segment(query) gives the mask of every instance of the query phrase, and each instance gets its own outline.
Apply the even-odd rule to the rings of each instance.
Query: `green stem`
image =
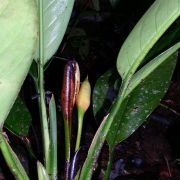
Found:
[[[71,127],[68,120],[64,119],[64,123],[65,139],[65,176],[64,174],[65,178],[63,179],[68,180],[69,180],[69,175],[70,159],[71,145],[70,143],[71,137],[70,133],[71,135]]]
[[[120,112],[119,118],[121,117],[125,109],[125,106],[127,102],[123,102],[126,91],[127,88],[131,77],[131,75],[128,76],[122,83],[122,85],[120,91],[118,95],[118,100],[114,103],[110,113],[102,122],[95,135],[92,142],[90,147],[88,153],[86,160],[83,165],[83,167],[80,176],[80,180],[85,180],[83,179],[89,180],[91,179],[93,171],[93,168],[96,163],[98,157],[101,149],[111,126],[113,122],[113,120],[119,110]]]
[[[114,155],[113,151],[114,153],[114,149],[109,149],[109,158],[106,171],[104,176],[104,180],[108,180],[109,178],[112,167],[113,159]]]
[[[168,106],[162,103],[160,103],[160,107],[161,106],[166,109],[170,111],[178,116],[180,116],[180,113],[176,111]]]
[[[65,157],[66,161],[70,161],[70,129],[69,125],[68,120],[65,120],[64,118],[64,124],[65,138]]]
[[[45,165],[47,166],[48,153],[49,147],[49,131],[48,126],[47,115],[45,101],[44,84],[44,44],[43,27],[43,0],[39,0],[39,17],[40,21],[39,30],[40,37],[39,38],[39,62],[38,66],[39,72],[39,84],[40,102],[39,100],[40,114],[41,123],[42,135],[43,141],[44,157]]]
[[[81,140],[82,128],[83,125],[84,111],[82,108],[78,108],[78,131],[77,135],[76,144],[75,151],[77,151],[79,149]]]
[[[2,130],[0,130],[0,149],[4,157],[7,164],[15,178],[15,179],[20,180],[27,180],[29,179],[23,167],[18,158],[10,146],[8,142],[4,136]]]

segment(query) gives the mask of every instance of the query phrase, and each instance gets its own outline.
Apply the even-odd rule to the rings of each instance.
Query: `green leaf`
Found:
[[[29,73],[30,75],[34,81],[35,82],[38,84],[38,68],[37,64],[33,59],[33,61],[30,68]]]
[[[163,35],[156,43],[148,53],[143,61],[143,63],[153,59],[155,57],[159,54],[161,53],[173,45],[179,42],[180,40],[180,19],[179,19],[174,23],[173,24]]]
[[[148,10],[138,23],[123,45],[121,49],[118,57],[117,66],[119,72],[123,79],[121,87],[117,99],[112,106],[111,110],[108,116],[98,130],[89,150],[88,154],[81,173],[80,180],[87,179],[87,180],[91,179],[92,173],[99,154],[100,149],[102,148],[102,144],[105,140],[107,135],[114,124],[119,125],[115,122],[115,118],[118,119],[123,116],[124,112],[126,109],[129,98],[128,94],[126,92],[128,88],[131,79],[133,75],[143,60],[146,55],[152,47],[167,29],[179,16],[180,12],[180,0],[168,1],[170,0],[156,0],[154,4]],[[168,58],[166,55],[164,58]],[[118,113],[119,117],[116,117]],[[134,88],[131,89],[135,90]]]
[[[114,118],[114,121],[111,127],[107,136],[107,140],[109,145],[109,161],[106,173],[105,174],[105,179],[108,179],[112,164],[113,159],[112,155],[116,144],[122,141],[128,137],[141,125],[157,106],[167,90],[171,79],[171,77],[175,67],[177,59],[177,54],[170,55],[180,47],[180,43],[174,46],[166,51],[150,62],[137,72],[133,77],[126,92],[125,98],[126,104],[126,108],[124,109],[124,113],[117,113]]]
[[[42,163],[38,161],[37,164],[38,178],[38,180],[49,180],[49,177],[44,166],[41,164]]]
[[[112,7],[116,7],[116,5],[122,0],[109,0],[111,4]]]
[[[2,127],[5,120],[17,96],[23,82],[28,72],[30,66],[32,62],[32,59],[34,52],[37,40],[38,25],[37,22],[37,9],[34,0],[16,0],[16,2],[9,0],[0,0],[0,40],[1,44],[0,53],[0,110],[0,127]]]
[[[28,134],[29,128],[31,124],[31,116],[26,106],[23,101],[22,101],[20,97],[18,97],[15,102],[5,122],[5,127],[18,136],[27,136]]]
[[[114,93],[118,90],[118,86],[114,84],[116,84],[120,83],[120,79],[118,79],[118,76],[113,72],[116,72],[113,69],[109,70],[100,77],[97,81],[94,89],[93,96],[93,110],[95,117],[99,120],[101,120],[103,116],[108,113],[109,110],[113,102],[112,94],[113,96],[114,94],[114,98],[117,93]],[[145,67],[136,74],[135,75],[133,79],[134,80],[131,80],[130,86],[127,91],[127,95],[126,96],[133,90],[136,85],[137,87],[137,83],[140,83],[144,77],[145,76],[147,76],[147,72],[149,75],[152,71],[152,65],[156,65],[156,66],[162,62],[164,58],[160,58],[165,54],[168,56],[170,54],[180,46],[180,44],[177,44],[171,48],[166,52],[163,53],[154,60],[149,63],[150,67],[148,70],[144,70]],[[110,158],[111,156],[111,151],[113,154],[113,150],[114,146],[110,147]],[[137,120],[136,125],[143,123],[141,122],[143,121],[138,122]],[[116,131],[120,128],[117,125],[115,132]],[[128,128],[123,128],[124,132]],[[121,118],[126,121],[127,122],[126,118]],[[108,168],[109,172],[112,168]],[[157,61],[157,59],[161,59],[162,60]],[[120,141],[120,140],[116,142],[117,143],[121,142]],[[113,128],[109,131],[112,132]],[[129,116],[125,115],[125,116],[129,118]],[[110,140],[114,138],[110,137]],[[130,106],[128,101],[128,106]],[[131,134],[127,135],[126,133],[127,137]],[[124,121],[122,122],[124,125]],[[134,129],[132,129],[133,133]],[[143,73],[142,74],[142,70],[143,70]],[[156,97],[155,100],[157,100]],[[156,92],[158,91],[153,91]],[[125,136],[124,139],[126,138]]]
[[[44,64],[48,62],[53,55],[54,55],[58,48],[62,40],[66,30],[70,17],[74,3],[74,0],[44,0],[43,3],[43,20],[44,28],[43,26],[44,38]],[[37,43],[37,51],[35,57],[36,60],[38,60],[39,56],[39,46]]]
[[[141,82],[145,80],[145,77],[147,77],[158,67],[165,61],[175,52],[180,48],[180,42],[176,44],[164,52],[162,53],[147,64],[143,67],[134,75],[130,81],[129,85],[126,91],[125,96],[124,98],[128,96]],[[160,73],[160,77],[164,78],[163,77],[163,75],[162,77]]]
[[[125,139],[133,133],[146,119],[158,105],[160,101],[168,89],[172,74],[174,70],[176,64],[177,58],[177,54],[171,55],[179,46],[175,46],[169,49],[147,64],[134,75],[132,79],[126,92],[125,98],[129,98],[123,115],[121,117],[118,112],[114,118],[114,120],[107,137],[108,144],[110,145],[110,148],[114,148],[115,145]]]
[[[6,162],[12,173],[16,179],[21,180],[27,180],[29,179],[24,168],[23,167],[17,156],[12,149],[9,144],[2,131],[0,129],[0,149],[4,157]]]
[[[145,119],[144,114],[149,115],[150,113],[155,107],[165,92],[168,86],[169,81],[176,62],[173,57],[173,62],[171,55],[178,49],[180,44],[179,43],[169,49],[151,62],[144,66],[145,67],[134,75],[134,81],[132,80],[130,87],[131,87],[127,94],[125,92],[125,100],[121,95],[121,88],[120,93],[114,104],[113,104],[110,112],[107,118],[103,122],[99,128],[88,152],[88,155],[84,164],[81,174],[80,178],[81,180],[86,179],[91,179],[94,167],[99,154],[99,152],[102,147],[103,142],[107,139],[110,146],[110,151],[114,148],[115,144],[122,140],[126,137],[127,138]],[[153,88],[152,87],[152,78],[154,83],[157,82],[153,79],[155,76],[151,74],[158,74],[157,83],[153,90],[150,94],[155,99],[149,108],[147,112],[143,113],[138,111],[139,115],[143,114],[139,118],[139,123],[134,120],[134,128],[127,124],[125,126],[123,121],[121,125],[120,123],[124,116],[124,112],[126,112],[131,104],[128,102],[132,103],[131,110],[133,115],[134,111],[132,110],[136,110],[137,105],[135,103],[136,100],[138,104],[142,95],[143,94],[138,94],[142,87],[146,85],[146,84],[142,84],[148,81],[151,85],[151,87],[147,86],[147,90],[151,91],[148,88]],[[118,132],[120,125],[130,129],[126,130],[124,136],[122,136],[121,131]],[[160,77],[167,83],[163,84],[158,82]],[[162,76],[159,75],[157,68],[165,72],[163,72]],[[137,78],[140,74],[141,82],[140,80],[138,85]],[[149,73],[146,72],[149,67]],[[164,70],[166,66],[166,72]],[[134,91],[134,95],[129,93],[133,93]],[[159,99],[156,99],[156,95]],[[138,99],[133,99],[137,97]],[[146,108],[145,110],[147,110],[147,106]],[[131,118],[133,117],[128,117]]]
[[[107,117],[107,115],[103,120],[94,137],[88,152],[88,154],[85,162],[84,162],[82,170],[80,174],[79,180],[90,180],[92,175],[92,173],[96,166],[96,160],[100,153],[102,147],[104,143],[105,138],[104,134],[106,133],[101,129],[103,128],[105,123],[106,123]]]
[[[108,113],[113,102],[116,97],[117,96],[121,81],[120,81],[118,72],[117,72],[115,68],[112,68],[104,73],[96,82],[93,92],[93,112],[96,119],[100,122],[104,116]]]
[[[52,96],[49,105],[49,117],[50,127],[50,131],[49,136],[50,134],[50,140],[49,151],[47,163],[47,171],[51,179],[57,179],[57,126],[56,109],[55,100],[53,94]]]
[[[175,0],[171,1],[167,0],[156,0],[153,4],[144,15],[137,24],[124,43],[120,51],[118,56],[117,65],[118,71],[124,80],[127,76],[131,76],[136,71],[138,67],[141,63],[146,55],[153,46],[162,35],[175,20],[179,17],[180,13],[180,0]]]

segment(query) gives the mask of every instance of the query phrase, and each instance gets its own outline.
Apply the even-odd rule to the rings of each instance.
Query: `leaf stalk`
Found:
[[[41,128],[43,141],[44,157],[45,164],[46,168],[48,166],[47,164],[49,145],[49,134],[47,116],[45,100],[44,85],[44,45],[43,20],[43,0],[39,0],[39,21],[40,19],[39,28],[39,60],[38,64],[39,80],[39,89],[40,97],[39,104],[40,112]]]

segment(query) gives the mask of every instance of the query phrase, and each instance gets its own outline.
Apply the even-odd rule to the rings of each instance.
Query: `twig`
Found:
[[[163,154],[167,167],[169,176],[171,179],[172,175],[171,171],[167,157],[164,155]]]
[[[160,103],[160,106],[166,109],[167,109],[178,116],[180,116],[180,113],[176,111],[168,106],[164,104]]]

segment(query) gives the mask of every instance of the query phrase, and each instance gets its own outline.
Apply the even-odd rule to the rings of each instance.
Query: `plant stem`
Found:
[[[178,116],[180,116],[180,113],[176,111],[168,106],[162,103],[160,103],[160,107],[161,106],[166,109],[167,109]]]
[[[104,176],[104,180],[108,180],[109,178],[112,167],[113,159],[114,155],[113,151],[114,153],[114,149],[110,148],[109,151],[109,158],[107,168]]]
[[[84,114],[84,110],[81,109],[83,108],[78,108],[78,131],[77,135],[76,144],[75,151],[77,151],[79,149],[81,140],[82,129],[83,123]]]
[[[71,127],[68,120],[64,119],[64,123],[65,139],[65,175],[64,173],[65,178],[63,179],[68,180],[69,180],[69,173],[70,161],[70,157],[71,147],[70,143],[71,135]]]
[[[23,167],[18,158],[10,146],[8,142],[4,136],[2,130],[0,130],[0,149],[10,170],[14,176],[17,180],[27,180],[29,179]]]
[[[43,73],[43,69],[41,65],[40,64],[40,68],[39,72],[40,71],[39,81],[40,79],[39,84],[40,100],[39,102],[40,104],[39,108],[40,106],[40,115],[41,123],[42,133],[43,141],[44,155],[45,165],[46,163],[48,158],[49,142],[49,131],[48,126],[47,115],[45,101],[44,89],[43,82],[44,78],[42,77],[44,76]]]
[[[49,133],[48,126],[47,115],[45,101],[44,84],[44,44],[43,27],[43,0],[39,0],[39,20],[40,18],[39,32],[40,36],[39,37],[39,61],[38,65],[39,79],[39,87],[40,99],[39,103],[40,113],[41,124],[42,134],[43,142],[44,156],[45,166],[47,166],[48,153],[49,147]]]
[[[124,113],[125,109],[128,99],[124,102],[123,103],[125,95],[125,94],[129,84],[129,82],[131,78],[133,73],[131,72],[129,76],[123,81],[122,82],[121,88],[118,95],[118,100],[114,103],[110,113],[102,122],[95,135],[92,142],[90,147],[88,153],[87,157],[83,165],[79,179],[82,180],[87,179],[85,180],[90,180],[92,176],[93,170],[94,165],[95,165],[101,149],[111,126],[113,122],[113,120],[119,110],[120,112],[119,117],[120,119],[123,113]]]
[[[69,124],[67,120],[64,120],[64,124],[65,138],[65,157],[66,161],[70,161],[70,131]]]

